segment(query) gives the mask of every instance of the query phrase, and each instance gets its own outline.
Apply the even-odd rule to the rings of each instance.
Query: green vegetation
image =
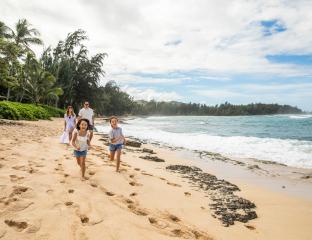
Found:
[[[86,31],[80,30],[68,34],[65,40],[59,41],[56,47],[48,47],[38,59],[31,47],[35,45],[43,45],[39,32],[29,24],[26,19],[20,19],[12,30],[6,24],[0,21],[0,100],[7,100],[0,103],[0,118],[19,119],[42,119],[54,116],[63,116],[63,111],[50,106],[65,109],[68,105],[72,105],[77,113],[83,102],[87,100],[99,115],[122,115],[127,114],[152,115],[244,115],[290,113],[301,113],[300,109],[285,105],[265,104],[234,105],[227,103],[215,106],[210,106],[192,103],[143,101],[134,101],[132,97],[122,91],[114,81],[107,82],[105,86],[100,86],[100,79],[105,73],[102,68],[106,53],[98,53],[92,56],[88,56],[88,50],[84,44],[87,39]],[[36,105],[24,104],[18,103],[31,103]]]
[[[1,101],[0,104],[0,118],[16,120],[32,120],[45,119],[49,119],[52,117],[62,117],[64,114],[64,110],[56,108],[50,106],[40,105],[29,104],[13,102],[5,101]]]
[[[139,101],[136,106],[134,113],[137,114],[148,115],[146,114],[161,115],[202,115],[225,116],[251,115],[277,114],[302,113],[302,111],[296,107],[288,106],[290,105],[266,104],[260,104],[262,103],[243,105],[233,105],[226,102],[226,103],[214,106],[208,106],[204,104],[187,103],[175,102],[157,102],[153,101],[147,102],[143,101]]]

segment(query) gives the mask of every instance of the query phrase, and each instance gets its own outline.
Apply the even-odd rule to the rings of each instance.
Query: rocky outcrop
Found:
[[[245,223],[252,219],[257,218],[257,214],[254,210],[256,207],[254,203],[248,200],[238,196],[233,193],[240,190],[237,186],[229,182],[222,179],[219,179],[215,176],[211,174],[204,172],[199,168],[194,166],[174,165],[169,165],[166,169],[174,172],[179,173],[185,178],[189,179],[192,184],[208,194],[208,197],[213,201],[209,205],[211,210],[215,213],[212,216],[219,219],[223,224],[226,227],[233,225],[235,221],[237,221]]]

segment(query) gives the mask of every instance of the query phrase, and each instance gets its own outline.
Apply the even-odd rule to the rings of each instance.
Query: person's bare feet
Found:
[[[84,181],[90,179],[88,177],[82,176],[81,179],[81,181]]]

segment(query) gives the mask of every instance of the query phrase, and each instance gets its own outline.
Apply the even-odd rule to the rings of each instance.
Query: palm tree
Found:
[[[9,46],[15,45],[15,49],[19,50],[14,52],[17,54],[10,59],[9,70],[9,74],[14,81],[9,81],[7,85],[7,100],[11,99],[10,98],[10,92],[12,88],[18,85],[16,81],[20,79],[17,75],[18,71],[17,71],[19,63],[18,59],[25,55],[29,52],[34,53],[30,48],[31,44],[39,45],[43,44],[42,40],[38,36],[40,35],[37,29],[31,27],[31,26],[26,19],[20,19],[15,26],[15,30],[13,30],[8,27],[2,22],[0,22],[0,37],[7,40],[10,44]]]
[[[0,38],[7,38],[9,35],[8,34],[10,30],[10,28],[6,26],[4,22],[0,21]]]
[[[20,53],[20,48],[9,39],[10,35],[11,29],[5,25],[6,24],[0,21],[0,86],[7,90],[6,97],[7,101],[10,97],[10,92],[11,88],[15,87],[17,84],[16,74],[19,66],[20,65],[18,61],[18,56]],[[4,96],[0,96],[2,98],[4,98]]]
[[[30,54],[27,54],[27,59],[24,66],[24,82],[23,86],[24,94],[33,102],[37,104],[40,103],[45,103],[53,101],[57,103],[59,96],[63,94],[63,90],[60,88],[55,86],[56,79],[50,72],[43,70],[42,63],[37,61],[34,55]]]
[[[30,45],[34,44],[35,45],[41,45],[43,44],[42,40],[38,37],[40,34],[38,30],[34,28],[31,28],[31,24],[25,19],[20,19],[15,26],[15,31],[11,29],[9,36],[15,43],[18,46],[25,48],[26,52],[28,51],[33,52],[30,48]]]

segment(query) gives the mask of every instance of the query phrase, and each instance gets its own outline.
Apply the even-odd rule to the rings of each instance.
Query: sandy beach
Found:
[[[109,161],[105,136],[96,133],[92,142],[92,147],[87,156],[87,181],[81,181],[79,169],[72,154],[72,147],[58,143],[63,124],[63,119],[54,119],[50,121],[2,121],[0,127],[1,131],[0,156],[0,239],[10,240],[15,239],[75,239],[79,240],[116,239],[215,239],[230,240],[241,239],[307,240],[312,239],[311,229],[312,215],[312,186],[311,169],[298,169],[252,160],[246,163],[238,159],[231,159],[209,153],[191,153],[181,149],[175,149],[149,144],[143,144],[139,147],[128,146],[123,150],[121,172],[115,173],[115,163]]]

